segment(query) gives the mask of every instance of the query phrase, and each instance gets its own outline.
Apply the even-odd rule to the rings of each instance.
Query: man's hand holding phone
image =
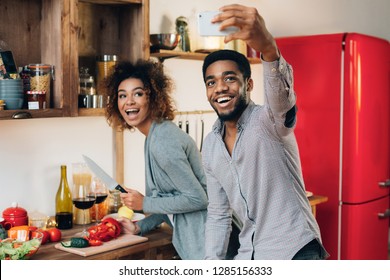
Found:
[[[226,36],[239,30],[237,27],[228,27],[223,30],[220,30],[220,23],[212,23],[211,21],[214,17],[215,16],[221,12],[219,11],[206,11],[204,12],[200,12],[198,15],[198,30],[200,35],[203,36]]]

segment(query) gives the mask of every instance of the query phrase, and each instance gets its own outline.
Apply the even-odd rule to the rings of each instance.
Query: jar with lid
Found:
[[[79,81],[80,79],[79,88],[79,94],[84,95],[92,95],[96,94],[94,77],[90,75],[89,70],[89,68],[83,67],[80,68]]]
[[[52,65],[44,64],[29,64],[28,69],[30,77],[30,90],[32,91],[45,92],[46,96],[46,107],[50,109],[51,95],[52,80],[54,80],[54,68]]]
[[[17,202],[13,202],[11,206],[3,211],[2,215],[5,221],[10,223],[13,226],[17,226],[28,225],[28,218],[27,211],[23,208],[18,206]]]
[[[101,56],[97,56],[96,60],[97,68],[97,94],[102,95],[104,94],[104,88],[102,82],[103,84],[104,79],[108,77],[113,69],[113,66],[115,66],[118,60],[118,56],[116,55],[99,55]]]
[[[108,212],[109,214],[113,213],[117,213],[120,207],[123,206],[120,195],[120,191],[116,190],[110,190],[109,193],[109,201]]]

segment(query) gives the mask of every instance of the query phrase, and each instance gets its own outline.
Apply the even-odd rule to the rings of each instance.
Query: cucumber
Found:
[[[76,237],[72,237],[70,241],[67,241],[61,242],[62,246],[66,247],[70,247],[81,248],[88,247],[89,245],[89,241],[83,238]]]

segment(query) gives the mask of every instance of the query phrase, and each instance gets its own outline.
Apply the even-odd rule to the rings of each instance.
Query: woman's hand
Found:
[[[135,190],[127,188],[124,189],[128,192],[126,193],[121,193],[120,195],[123,203],[129,208],[135,210],[143,210],[143,205],[144,195],[143,195],[139,192]]]
[[[123,217],[119,217],[118,219],[117,217],[117,221],[121,224],[122,230],[121,232],[124,233],[133,234],[135,235],[139,233],[140,231],[140,229],[137,223],[133,223],[132,221],[128,219]]]

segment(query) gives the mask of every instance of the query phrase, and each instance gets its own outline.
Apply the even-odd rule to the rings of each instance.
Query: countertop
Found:
[[[171,242],[172,236],[172,230],[166,225],[164,225],[159,228],[152,231],[145,235],[148,239],[148,241],[141,243],[124,247],[90,256],[84,257],[57,249],[53,246],[58,243],[48,243],[41,246],[36,254],[31,258],[34,260],[104,260],[127,259],[135,259],[139,260],[146,259],[154,260],[159,259],[171,259],[176,257],[177,255]],[[62,240],[69,239],[69,238],[82,231],[82,226],[77,225],[68,230],[62,230]]]

